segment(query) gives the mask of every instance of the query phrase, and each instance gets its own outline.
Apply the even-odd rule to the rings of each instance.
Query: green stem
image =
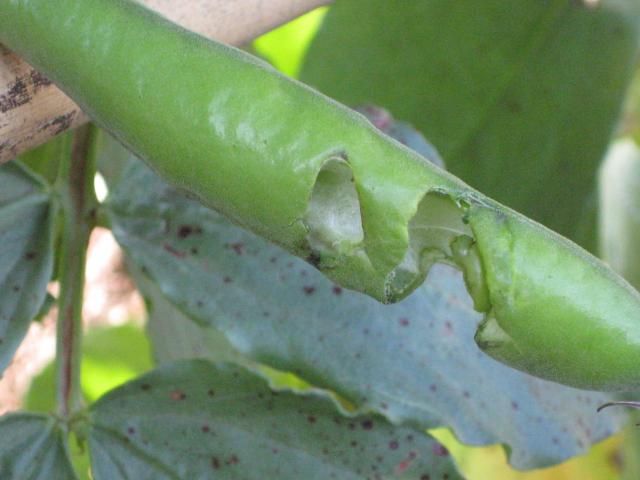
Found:
[[[68,419],[82,407],[82,398],[80,382],[82,327],[82,308],[86,253],[90,234],[95,224],[95,211],[97,204],[93,187],[95,171],[94,156],[91,151],[93,131],[89,125],[75,131],[70,158],[61,163],[57,184],[57,189],[60,195],[63,213],[63,219],[59,276],[61,287],[57,328],[57,391],[58,413],[63,419]]]

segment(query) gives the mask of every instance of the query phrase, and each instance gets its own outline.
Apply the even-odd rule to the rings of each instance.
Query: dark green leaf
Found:
[[[604,395],[576,390],[530,377],[491,360],[478,349],[472,338],[481,316],[473,311],[460,274],[446,267],[435,268],[426,283],[402,303],[384,306],[365,296],[340,289],[306,263],[232,225],[216,213],[178,194],[139,162],[133,163],[113,191],[108,205],[115,236],[144,275],[153,278],[164,295],[181,310],[202,325],[216,327],[239,353],[283,371],[291,371],[313,384],[339,393],[365,410],[381,412],[395,424],[410,424],[426,428],[449,425],[461,441],[472,444],[506,443],[511,449],[511,462],[520,469],[553,464],[585,451],[589,445],[611,434],[620,424],[613,411],[596,414],[595,408],[608,399]],[[182,339],[184,320],[173,317],[161,327],[167,343],[175,335],[185,348],[184,357],[202,355],[202,329],[194,329],[193,351]],[[175,359],[175,344],[170,353]]]
[[[270,390],[265,381],[241,368],[214,364],[199,359],[165,366],[106,395],[92,408],[89,440],[94,480],[231,479],[303,479],[307,480],[392,478],[417,480],[427,478],[461,479],[442,446],[430,437],[410,429],[394,428],[379,416],[341,417],[332,401],[320,392],[301,396]]]
[[[53,418],[43,415],[23,413],[0,416],[0,479],[5,480],[71,480],[77,478],[70,463],[63,432]]]
[[[593,223],[595,172],[617,119],[623,95],[638,54],[640,23],[640,3],[636,0],[604,0],[596,2],[576,0],[457,1],[441,0],[405,0],[401,7],[386,0],[339,0],[328,14],[307,55],[301,79],[342,102],[353,105],[371,102],[391,110],[397,117],[410,121],[436,146],[451,171],[486,194],[592,249],[595,238]]]
[[[41,180],[16,161],[0,166],[0,247],[0,373],[5,369],[26,333],[30,323],[40,311],[46,296],[46,286],[52,275],[53,261],[53,235],[54,209],[51,204],[47,188]]]

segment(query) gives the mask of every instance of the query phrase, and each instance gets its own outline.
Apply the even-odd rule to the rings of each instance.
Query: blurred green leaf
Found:
[[[392,478],[418,480],[422,478],[461,478],[440,445],[430,437],[410,429],[394,428],[378,416],[340,417],[330,399],[318,392],[304,396],[271,391],[263,380],[241,368],[214,364],[201,360],[192,360],[164,366],[108,394],[91,408],[89,441],[94,480],[131,479],[184,479],[203,478],[230,479],[302,479],[306,480]]]
[[[456,1],[442,0],[404,0],[401,5],[385,0],[338,0],[328,13],[307,54],[301,79],[340,101],[352,105],[372,102],[413,123],[442,154],[448,169],[484,193],[592,249],[595,242],[595,173],[617,120],[623,96],[638,57],[640,26],[640,3],[636,0],[603,0],[596,2],[577,0]]]
[[[257,38],[253,44],[255,51],[269,61],[282,72],[294,78],[298,75],[305,53],[327,10],[327,7],[320,7]]]
[[[25,410],[32,412],[51,413],[55,411],[55,405],[56,393],[55,384],[56,380],[55,373],[55,367],[52,361],[37,375],[32,380],[29,389],[25,395],[23,402]]]
[[[622,119],[617,133],[621,137],[633,137],[636,142],[640,144],[640,66],[636,70],[627,95],[624,106],[622,115]]]
[[[135,161],[112,189],[106,205],[118,241],[143,274],[154,281],[165,296],[186,315],[204,327],[212,326],[222,333],[236,351],[266,365],[295,374],[314,385],[335,392],[366,411],[378,411],[396,424],[408,424],[426,428],[449,425],[461,441],[474,445],[504,443],[510,447],[512,464],[522,469],[554,464],[580,453],[618,428],[621,419],[612,412],[595,413],[595,408],[608,398],[602,394],[577,390],[536,379],[495,362],[480,351],[472,339],[481,316],[473,311],[460,274],[448,267],[436,266],[425,284],[403,302],[385,306],[365,296],[338,288],[306,263],[230,224],[215,212],[180,194],[163,182],[141,162]],[[194,338],[183,340],[180,335],[191,336],[183,318],[165,317],[171,323],[166,332],[176,331],[176,344],[167,347],[173,336],[161,339],[172,357],[201,356],[206,344],[201,329],[191,327]]]
[[[56,210],[51,202],[49,190],[44,181],[17,161],[0,166],[0,247],[0,374],[7,366],[25,335],[31,322],[40,311],[46,296],[46,288],[52,274],[53,266],[53,227]]]
[[[638,246],[640,239],[640,216],[638,212],[640,205],[640,148],[632,138],[624,138],[613,143],[600,171],[599,180],[599,187],[600,199],[599,206],[600,246],[603,259],[615,270],[627,279],[636,289],[640,288],[640,253]]]
[[[43,177],[49,184],[53,184],[57,178],[60,160],[70,155],[71,151],[73,132],[66,132],[55,137],[51,140],[21,155],[16,159],[26,166],[32,171]]]
[[[152,368],[149,340],[141,329],[135,326],[129,324],[116,327],[101,327],[91,329],[83,340],[82,368],[81,379],[83,395],[87,402],[91,403],[108,391]],[[30,411],[43,412],[53,412],[55,408],[55,370],[53,361],[37,376],[33,380],[25,398],[25,408]]]
[[[21,413],[14,413],[0,417],[0,479],[5,480],[71,480],[77,478],[70,463],[63,432],[54,419],[44,415]]]
[[[153,367],[149,341],[142,329],[130,324],[114,327],[92,329],[85,337],[83,341],[82,388],[87,402],[93,402],[108,391],[118,386]]]

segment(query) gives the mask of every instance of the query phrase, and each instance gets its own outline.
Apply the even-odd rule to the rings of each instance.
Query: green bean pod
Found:
[[[532,374],[574,386],[605,390],[640,387],[640,296],[627,283],[586,252],[556,234],[489,199],[375,129],[364,117],[299,83],[286,78],[266,64],[242,52],[188,32],[129,0],[4,0],[0,5],[0,39],[57,83],[95,120],[170,182],[195,194],[199,199],[240,224],[306,259],[341,285],[366,293],[383,302],[394,302],[406,296],[422,282],[433,262],[445,262],[461,268],[476,309],[486,315],[475,338],[482,349],[497,359]]]

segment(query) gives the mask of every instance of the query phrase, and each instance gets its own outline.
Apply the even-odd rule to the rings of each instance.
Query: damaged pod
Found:
[[[396,302],[421,284],[433,262],[445,262],[461,268],[476,309],[486,314],[475,338],[482,349],[494,357],[517,368],[554,381],[591,389],[622,389],[640,386],[640,298],[635,290],[583,250],[537,224],[479,194],[454,177],[376,130],[364,117],[294,81],[247,54],[187,32],[129,0],[7,0],[0,7],[0,39],[54,81],[95,120],[172,183],[187,190],[234,221],[305,258],[341,285],[367,293],[383,302]]]

